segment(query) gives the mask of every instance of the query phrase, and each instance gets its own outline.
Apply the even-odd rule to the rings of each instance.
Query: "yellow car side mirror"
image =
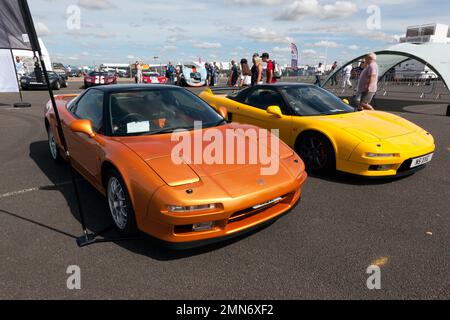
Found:
[[[277,116],[278,118],[282,118],[283,115],[281,110],[279,106],[269,106],[267,109],[267,113],[269,113],[269,114]]]
[[[350,105],[350,103],[348,99],[342,99],[342,100],[345,104]]]

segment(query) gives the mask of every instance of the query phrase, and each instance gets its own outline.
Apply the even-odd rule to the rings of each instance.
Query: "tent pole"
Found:
[[[14,64],[15,75],[16,73],[16,78],[18,86],[19,94],[21,102],[20,104],[14,104],[14,107],[21,107],[19,108],[31,107],[31,104],[29,103],[25,103],[23,102],[23,98],[21,84],[19,80],[19,76],[17,72],[17,69]],[[13,64],[14,62],[14,56],[13,51],[11,48],[10,51]]]
[[[32,47],[33,51],[37,51],[39,55],[39,59],[42,67],[44,76],[47,86],[56,120],[58,136],[63,147],[71,173],[71,181],[73,185],[75,193],[78,212],[83,231],[83,236],[77,239],[77,242],[80,247],[90,244],[94,241],[95,236],[89,234],[87,228],[85,221],[85,216],[82,207],[78,188],[75,177],[75,173],[72,164],[71,157],[62,127],[61,119],[50,82],[46,67],[38,40],[32,17],[28,5],[27,0],[19,0],[19,3]]]

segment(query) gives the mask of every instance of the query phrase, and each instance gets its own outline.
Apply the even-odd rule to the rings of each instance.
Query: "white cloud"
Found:
[[[291,48],[289,47],[278,47],[278,46],[273,48],[273,52],[278,53],[289,53],[291,52]]]
[[[326,25],[324,26],[317,26],[313,28],[291,28],[290,32],[296,33],[309,34],[326,34],[344,36],[342,35],[353,37],[359,37],[364,39],[378,41],[388,43],[395,43],[399,41],[400,36],[388,34],[384,32],[376,30],[369,30],[364,27],[353,26],[345,25]]]
[[[272,5],[279,4],[284,0],[226,0],[225,2],[227,3],[244,5],[255,4],[259,4]]]
[[[177,50],[177,46],[173,45],[166,45],[162,47],[161,50],[167,52],[172,51],[172,52]]]
[[[278,20],[287,20],[292,21],[299,20],[306,17],[310,17],[322,19],[329,19],[349,17],[358,11],[357,5],[348,1],[337,1],[333,4],[327,4],[323,5],[318,2],[318,0],[299,0],[294,2],[283,10],[277,17]]]
[[[223,46],[219,43],[206,42],[203,42],[199,43],[194,43],[193,46],[194,48],[207,49],[217,49],[222,47]]]
[[[79,6],[84,8],[98,10],[105,10],[115,8],[115,5],[113,4],[108,0],[79,0],[78,3]]]
[[[50,33],[49,29],[45,24],[41,22],[37,22],[35,26],[36,32],[39,36],[46,36],[50,35]]]
[[[172,26],[167,28],[167,30],[170,32],[180,33],[187,32],[187,30],[181,27],[177,26]]]
[[[322,40],[313,44],[309,44],[308,46],[318,47],[335,48],[342,46],[336,42],[332,41]]]
[[[288,43],[293,42],[293,39],[284,35],[278,33],[274,31],[270,31],[265,28],[261,27],[257,27],[259,28],[252,28],[247,32],[243,34],[248,38],[258,42],[262,42],[283,43]]]
[[[317,52],[313,49],[306,49],[302,51],[302,54],[307,55],[315,55]]]
[[[103,32],[99,33],[89,32],[81,30],[70,30],[65,33],[67,35],[69,35],[75,37],[84,38],[91,37],[99,39],[108,39],[117,37],[117,34],[112,33],[108,32]]]
[[[358,50],[361,48],[359,46],[355,45],[350,45],[349,48],[351,50]]]

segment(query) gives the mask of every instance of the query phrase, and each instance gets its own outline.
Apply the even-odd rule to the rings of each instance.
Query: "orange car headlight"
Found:
[[[213,210],[220,208],[220,204],[207,204],[207,205],[187,206],[168,205],[168,211],[174,213],[182,213],[197,212]]]

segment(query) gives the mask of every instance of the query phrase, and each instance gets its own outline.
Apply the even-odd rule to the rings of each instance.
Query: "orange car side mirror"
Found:
[[[226,108],[222,106],[220,106],[217,111],[224,119],[228,120],[228,112]]]
[[[78,133],[82,133],[87,135],[91,138],[93,138],[96,136],[93,130],[92,126],[92,122],[89,120],[74,120],[70,125],[71,132],[72,131]]]

